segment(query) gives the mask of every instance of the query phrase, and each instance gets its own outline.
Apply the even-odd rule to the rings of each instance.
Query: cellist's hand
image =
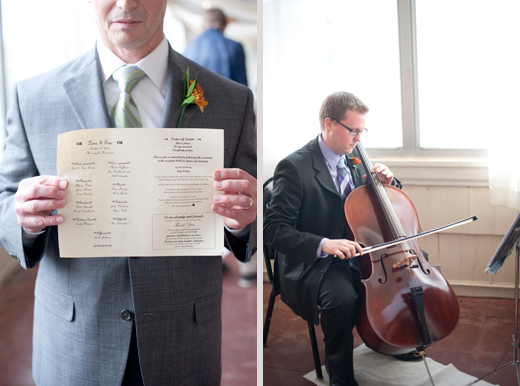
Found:
[[[362,247],[356,242],[344,239],[329,239],[324,242],[322,248],[322,252],[330,255],[334,255],[342,259],[348,259],[353,257],[358,252],[363,255]]]
[[[378,177],[378,178],[383,184],[387,184],[388,185],[392,183],[393,179],[393,174],[387,166],[379,163],[376,163],[371,171],[372,173],[376,173]],[[362,177],[366,180],[366,175]]]

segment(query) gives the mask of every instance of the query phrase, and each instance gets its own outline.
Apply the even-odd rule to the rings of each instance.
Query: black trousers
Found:
[[[340,381],[348,382],[354,379],[353,358],[353,330],[355,323],[358,304],[358,295],[354,286],[359,282],[359,274],[357,270],[351,268],[347,260],[335,259],[332,263],[322,280],[318,295],[318,303],[320,307],[321,325],[324,335],[325,349],[325,362],[331,383]]]
[[[132,335],[130,345],[129,353],[124,376],[122,386],[144,386],[141,371],[137,343],[135,321],[133,324]]]

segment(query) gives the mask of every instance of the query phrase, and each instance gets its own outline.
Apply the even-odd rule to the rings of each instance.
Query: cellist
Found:
[[[365,171],[356,157],[356,145],[367,131],[365,123],[369,109],[360,99],[348,92],[337,92],[328,96],[322,104],[319,115],[321,134],[280,162],[274,172],[273,195],[264,217],[264,242],[279,252],[278,263],[279,283],[282,300],[300,317],[317,325],[320,315],[325,344],[325,362],[331,386],[355,386],[353,363],[353,329],[355,325],[358,300],[356,285],[359,281],[359,271],[353,256],[358,251],[362,253],[360,245],[349,239],[343,208],[343,203],[350,191],[363,184]],[[375,164],[373,169],[382,183],[401,188],[401,184],[386,165]]]

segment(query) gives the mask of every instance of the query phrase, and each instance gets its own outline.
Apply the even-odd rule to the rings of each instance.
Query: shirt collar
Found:
[[[322,137],[321,133],[318,138],[319,145],[322,153],[325,159],[328,164],[329,168],[336,168],[340,160],[341,156],[336,153],[326,145],[322,138]]]
[[[168,42],[165,36],[159,45],[148,55],[136,63],[147,75],[157,87],[160,91],[164,89],[167,79],[168,59],[169,51]],[[103,74],[103,80],[105,84],[110,79],[113,72],[118,68],[126,63],[111,51],[106,46],[101,40],[98,40],[97,47]]]

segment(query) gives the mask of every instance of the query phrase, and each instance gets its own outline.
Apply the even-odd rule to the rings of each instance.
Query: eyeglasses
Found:
[[[355,136],[359,135],[363,135],[369,130],[366,128],[363,130],[354,130],[349,128],[343,124],[338,120],[334,118],[330,118],[335,121],[341,125],[348,130],[350,135],[355,137]]]

